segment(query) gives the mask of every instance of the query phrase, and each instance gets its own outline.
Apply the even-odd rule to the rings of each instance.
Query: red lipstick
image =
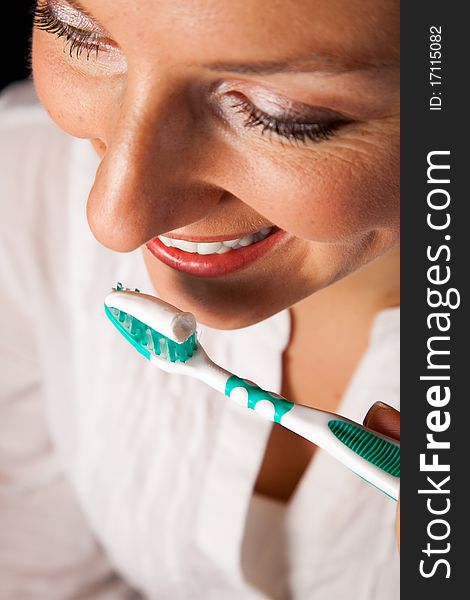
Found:
[[[146,246],[153,256],[165,264],[179,271],[198,277],[218,277],[229,274],[245,267],[263,256],[269,251],[287,238],[287,232],[276,228],[272,233],[262,240],[247,246],[221,254],[203,255],[184,251],[178,248],[165,246],[157,237],[148,242]]]

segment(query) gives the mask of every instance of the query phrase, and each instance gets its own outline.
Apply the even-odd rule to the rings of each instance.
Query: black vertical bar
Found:
[[[467,119],[468,42],[470,34],[462,3],[431,0],[425,2],[401,2],[401,84],[402,106],[401,128],[402,274],[402,439],[401,580],[402,598],[450,599],[468,597],[467,537],[469,532],[468,485],[470,446],[469,412],[470,400],[465,374],[470,372],[469,356],[468,289],[470,255],[467,210],[470,200],[466,177],[470,172],[469,151],[466,147],[465,138],[470,128]],[[429,162],[451,167],[432,169],[428,174]],[[435,471],[427,470],[433,462],[438,464]],[[442,354],[431,354],[438,349]]]

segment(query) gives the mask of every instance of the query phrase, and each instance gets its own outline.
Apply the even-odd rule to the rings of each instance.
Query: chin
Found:
[[[243,328],[260,322],[287,308],[312,292],[311,286],[305,286],[305,274],[300,273],[301,269],[293,269],[291,264],[302,265],[305,255],[304,244],[280,235],[279,247],[283,249],[276,248],[241,268],[220,276],[203,276],[195,275],[173,267],[160,260],[147,248],[143,248],[143,256],[150,279],[158,295],[164,300],[181,309],[193,313],[198,322],[217,329],[229,330]]]
[[[192,312],[199,323],[218,329],[229,330],[247,327],[262,321],[288,308],[347,274],[340,271],[344,264],[343,248],[339,256],[328,256],[329,261],[318,261],[316,255],[318,251],[308,254],[304,252],[304,246],[300,246],[300,250],[285,257],[277,255],[263,262],[221,277],[200,277],[181,272],[155,259],[146,249],[143,254],[150,279],[157,294],[165,301],[184,311]],[[332,270],[330,263],[340,266]]]
[[[304,296],[296,285],[291,285],[286,278],[275,277],[268,271],[249,274],[243,271],[219,279],[194,277],[174,270],[164,265],[156,264],[153,258],[145,256],[146,265],[154,288],[159,297],[182,310],[191,312],[199,323],[218,329],[229,330],[242,328],[253,325],[270,317],[294,304]]]
[[[247,286],[234,290],[233,284],[228,285],[229,289],[224,293],[224,286],[219,284],[214,291],[214,281],[206,283],[198,281],[195,287],[193,280],[189,286],[184,281],[176,285],[169,286],[163,285],[154,285],[157,293],[163,300],[193,314],[198,322],[216,329],[229,330],[244,328],[266,319],[285,308],[283,304],[260,303],[259,287],[255,290]]]

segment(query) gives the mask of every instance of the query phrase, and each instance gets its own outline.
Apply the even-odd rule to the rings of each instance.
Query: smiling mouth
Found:
[[[255,232],[247,234],[241,237],[237,238],[218,241],[200,242],[181,239],[161,235],[157,238],[167,247],[172,247],[177,248],[186,252],[207,256],[217,254],[223,254],[237,250],[241,248],[250,246],[263,240],[272,233],[273,227],[265,228]]]
[[[219,239],[183,239],[174,237],[170,235],[159,235],[145,245],[153,256],[168,266],[188,274],[201,277],[216,277],[226,275],[244,267],[260,258],[287,236],[285,232],[276,227],[272,226],[231,238],[219,236]]]

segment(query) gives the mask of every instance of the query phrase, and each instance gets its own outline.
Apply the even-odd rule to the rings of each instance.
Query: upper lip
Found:
[[[179,240],[183,240],[196,243],[215,242],[219,242],[227,240],[232,240],[242,238],[245,236],[256,233],[262,229],[278,229],[271,225],[267,225],[254,230],[248,231],[231,234],[232,233],[227,234],[206,236],[197,236],[185,235],[170,233],[159,234],[164,237],[171,238]]]

